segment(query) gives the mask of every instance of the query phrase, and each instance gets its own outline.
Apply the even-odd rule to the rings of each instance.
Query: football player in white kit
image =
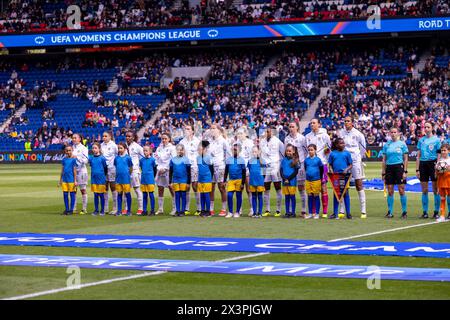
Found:
[[[83,214],[87,214],[87,204],[88,200],[87,191],[88,177],[87,164],[89,160],[88,148],[82,144],[82,137],[80,134],[76,133],[72,135],[73,150],[73,154],[77,159],[77,184],[81,193],[82,197],[82,210],[78,213]]]
[[[238,155],[244,159],[247,172],[246,173],[246,179],[245,186],[248,197],[249,208],[249,216],[253,216],[252,199],[251,193],[249,190],[249,171],[247,167],[248,162],[252,157],[252,151],[254,143],[248,136],[248,131],[246,127],[242,127],[237,130],[237,140],[240,145],[241,153]]]
[[[363,179],[365,178],[364,173],[362,159],[365,158],[366,148],[366,140],[364,135],[358,130],[354,126],[352,117],[346,116],[344,119],[344,128],[338,131],[338,137],[343,138],[345,143],[345,150],[350,151],[353,161],[352,176],[355,180],[355,186],[358,193],[360,203],[361,217],[363,219],[367,217],[366,212],[366,201],[365,192],[363,188]],[[343,206],[341,206],[341,210],[344,210]]]
[[[324,172],[322,180],[322,185],[321,198],[323,211],[322,218],[327,218],[328,208],[328,193],[327,189],[328,175],[328,158],[331,148],[331,140],[325,128],[321,128],[321,124],[319,119],[313,118],[310,123],[311,132],[305,136],[306,141],[306,145],[314,144],[317,148],[317,155],[321,160],[324,166]]]
[[[259,140],[259,144],[261,151],[262,158],[267,164],[265,179],[265,184],[264,201],[266,206],[266,210],[262,217],[270,216],[270,191],[271,183],[273,182],[276,192],[276,212],[274,216],[277,217],[281,216],[282,193],[281,184],[282,179],[280,173],[280,169],[281,161],[284,155],[285,149],[284,143],[280,141],[278,137],[274,136],[275,127],[269,125],[265,131],[265,136]]]
[[[133,166],[133,170],[131,176],[131,186],[135,191],[137,198],[138,202],[138,206],[137,215],[141,215],[143,211],[143,194],[140,188],[141,173],[140,170],[140,159],[144,157],[143,148],[137,142],[138,138],[136,133],[130,130],[126,134],[126,142],[128,149],[128,153],[132,160]],[[130,212],[131,212],[131,208],[125,208]]]
[[[105,206],[105,212],[108,212],[109,208],[109,200],[108,187],[111,191],[113,200],[113,210],[108,214],[112,215],[116,215],[117,211],[117,192],[115,187],[116,171],[114,164],[114,160],[118,153],[118,148],[116,144],[113,140],[113,135],[111,132],[105,131],[102,136],[103,141],[101,144],[101,149],[102,155],[106,158],[108,169],[108,173],[106,181]]]
[[[307,150],[306,139],[304,135],[299,132],[299,127],[297,123],[293,121],[289,125],[289,134],[285,138],[284,142],[285,146],[290,144],[297,148],[299,159],[300,166],[297,178],[298,184],[298,189],[300,194],[301,200],[301,213],[302,217],[305,217],[306,211],[307,195],[305,189],[305,185],[306,175],[304,165],[305,158],[308,156]]]
[[[212,123],[210,127],[207,134],[210,145],[208,150],[212,160],[214,169],[214,173],[212,187],[211,197],[210,214],[214,216],[214,200],[215,186],[217,183],[221,195],[222,207],[219,216],[226,216],[227,197],[225,183],[224,184],[225,162],[226,156],[228,152],[228,148],[226,140],[223,136],[221,127],[217,124]]]
[[[198,182],[198,168],[197,164],[198,148],[200,143],[200,139],[195,136],[195,131],[193,123],[186,123],[184,127],[184,138],[178,143],[184,146],[186,156],[189,160],[191,165],[191,182],[192,188],[195,194],[197,209],[195,215],[200,215],[201,211],[200,194],[197,190]],[[190,191],[188,188],[187,192],[187,196],[186,209],[185,215],[190,215]]]
[[[172,208],[171,215],[175,215],[176,211],[175,206],[175,202],[174,193],[172,189],[169,185],[169,170],[170,160],[177,156],[176,147],[172,143],[171,135],[168,132],[161,134],[161,143],[156,150],[154,157],[156,161],[157,167],[157,173],[155,181],[158,188],[158,210],[156,213],[156,215],[164,213],[164,188],[168,188],[172,197]]]

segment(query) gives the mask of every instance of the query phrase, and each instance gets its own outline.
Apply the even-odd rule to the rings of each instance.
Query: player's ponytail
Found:
[[[293,160],[291,166],[292,167],[294,168],[298,166],[299,162],[299,155],[298,151],[296,147],[294,147],[294,153]]]

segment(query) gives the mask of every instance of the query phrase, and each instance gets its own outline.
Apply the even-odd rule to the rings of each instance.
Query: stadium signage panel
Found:
[[[112,258],[53,256],[21,255],[14,255],[0,254],[0,265],[5,266],[59,267],[74,267],[98,269],[117,269],[151,271],[188,272],[209,273],[284,276],[339,278],[370,278],[377,277],[381,280],[409,280],[450,282],[450,269],[426,268],[413,268],[340,265],[306,264],[266,262],[221,262],[186,260],[133,259],[125,258]]]
[[[0,152],[0,164],[3,163],[57,163],[61,161],[65,156],[63,151],[33,151],[29,152],[23,151],[19,151],[17,152]],[[382,155],[381,153],[382,147],[374,146],[368,146],[366,152],[366,156],[365,161],[381,161]],[[414,146],[408,146],[409,152],[409,161],[415,161],[417,153],[417,151]]]
[[[107,235],[60,234],[6,233],[0,233],[0,245],[27,246],[75,247],[92,248],[111,248],[134,249],[166,250],[209,251],[254,252],[288,253],[297,254],[332,254],[395,256],[433,257],[438,258],[450,258],[450,243],[410,243],[349,241],[329,242],[321,240],[272,239],[232,238],[171,237],[165,236],[141,236]]]
[[[281,39],[285,37],[314,37],[348,35],[364,35],[384,33],[418,32],[425,31],[450,31],[450,16],[446,17],[396,18],[382,18],[379,25],[374,25],[368,20],[335,21],[315,22],[275,23],[252,25],[239,25],[204,27],[133,29],[94,31],[70,31],[62,33],[20,34],[0,35],[0,48],[27,47],[73,46],[88,45],[102,45],[169,42],[190,41],[253,39]]]
[[[366,157],[363,161],[370,161],[368,162],[375,161],[381,161],[382,159],[382,147],[374,146],[368,146],[366,149]],[[409,161],[415,161],[417,156],[417,151],[416,146],[408,146],[409,156]]]
[[[0,164],[3,163],[56,163],[60,162],[65,156],[63,151],[33,151],[29,152],[23,151],[18,152],[0,152]]]

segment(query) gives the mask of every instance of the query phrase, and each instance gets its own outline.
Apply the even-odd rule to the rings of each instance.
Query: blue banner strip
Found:
[[[358,241],[349,241],[329,242],[321,240],[275,239],[231,238],[174,237],[164,236],[114,235],[64,234],[6,233],[0,233],[0,245],[27,246],[69,247],[92,248],[113,248],[136,249],[170,250],[205,251],[257,252],[305,254],[335,254],[358,255],[391,256],[406,256],[440,258],[450,258],[450,244],[446,243],[374,242]]]
[[[0,35],[0,48],[27,47],[26,48],[60,46],[105,45],[155,43],[189,41],[248,39],[261,39],[265,38],[272,39],[286,37],[307,37],[337,35],[373,34],[386,33],[434,31],[450,31],[450,15],[441,17],[403,18],[399,19],[381,18],[379,25],[372,19],[364,20],[337,21],[321,22],[281,23],[273,23],[262,25],[217,26],[180,28],[133,29],[119,30],[63,32],[57,33],[47,33]]]
[[[450,269],[428,268],[413,268],[366,266],[332,265],[259,262],[221,262],[181,260],[140,259],[118,258],[88,257],[53,256],[27,255],[6,255],[0,254],[0,266],[57,267],[73,267],[101,269],[116,269],[150,271],[189,272],[230,274],[310,277],[337,278],[356,278],[390,280],[440,281],[445,282],[450,281]]]

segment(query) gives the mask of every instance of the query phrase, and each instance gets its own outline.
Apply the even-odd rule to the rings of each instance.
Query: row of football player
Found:
[[[274,135],[272,130],[267,130],[263,138],[254,140],[249,139],[247,129],[241,128],[233,139],[241,145],[241,155],[247,163],[252,155],[252,149],[255,144],[259,146],[262,152],[262,156],[270,172],[264,176],[264,198],[266,205],[266,211],[263,215],[270,215],[270,189],[272,182],[276,190],[277,198],[277,210],[276,215],[280,215],[282,196],[282,183],[278,168],[280,167],[285,148],[284,144]],[[318,156],[324,165],[325,170],[321,193],[322,192],[323,214],[327,216],[328,202],[328,197],[326,185],[327,156],[325,152],[330,146],[330,138],[324,129],[320,128],[320,121],[314,118],[311,122],[312,133],[304,136],[299,133],[297,123],[293,122],[289,125],[290,134],[285,138],[285,143],[294,145],[298,151],[300,167],[298,175],[299,189],[302,201],[302,215],[306,214],[306,195],[304,182],[305,178],[304,162],[307,152],[306,144],[316,144]],[[225,172],[225,160],[230,149],[228,145],[233,145],[234,141],[225,140],[222,129],[214,123],[201,137],[208,139],[210,143],[207,153],[211,156],[214,168],[213,182],[212,187],[214,192],[216,182],[221,194],[222,206],[221,215],[225,215],[227,199],[226,188],[223,182],[223,176]],[[154,155],[158,168],[158,172],[155,180],[158,187],[158,197],[159,208],[162,208],[164,188],[168,187],[168,168],[171,159],[176,156],[175,146],[171,142],[169,133],[161,135],[162,143],[157,149]],[[88,152],[87,148],[80,143],[81,139],[79,135],[75,133],[73,141],[73,152],[78,161],[77,170],[78,186],[82,194],[83,208],[81,212],[86,213],[87,203],[87,193],[86,195]],[[112,190],[114,207],[112,213],[117,212],[115,182],[115,170],[113,162],[118,150],[117,146],[111,138],[111,134],[105,131],[101,146],[102,154],[106,158],[108,166],[107,189]],[[128,150],[133,162],[132,185],[137,195],[139,206],[138,214],[142,209],[142,193],[139,187],[139,162],[143,155],[142,147],[136,141],[134,133],[130,132],[126,134]],[[188,124],[185,128],[185,138],[179,143],[185,146],[186,154],[191,163],[195,164],[197,153],[197,148],[201,140],[197,138],[192,125]],[[365,197],[362,188],[362,178],[358,179],[357,174],[353,173],[361,202],[361,211],[365,216]],[[192,188],[196,194],[197,201],[199,199],[196,182],[198,173],[194,164],[191,169],[193,179]],[[361,153],[359,149],[355,157],[358,161],[356,168],[360,175],[362,174]],[[362,137],[362,143],[358,140],[356,147],[365,143],[364,138],[359,132],[359,137]],[[108,196],[106,192],[106,209],[108,208]],[[210,210],[213,211],[214,205],[212,201]],[[250,208],[253,203],[249,200]],[[346,149],[350,149],[347,144]],[[189,206],[189,197],[187,207]]]
[[[241,148],[239,144],[233,144],[232,156],[226,160],[223,182],[227,184],[228,212],[225,217],[239,217],[242,204],[242,193],[246,184],[251,195],[251,199],[254,217],[262,217],[262,195],[265,190],[264,185],[265,176],[275,173],[262,158],[259,148],[255,145],[252,149],[252,158],[247,162],[240,156]],[[191,163],[185,155],[185,147],[180,143],[176,148],[176,156],[170,160],[169,169],[169,187],[175,195],[175,215],[180,216],[184,215],[186,211],[187,192],[191,183],[192,176]],[[282,184],[285,197],[286,212],[285,217],[295,217],[296,207],[297,177],[300,167],[299,156],[296,148],[289,143],[285,150],[285,154],[278,169]],[[322,161],[316,156],[317,147],[312,143],[308,148],[308,156],[304,161],[305,174],[306,178],[305,185],[308,196],[309,215],[303,216],[307,218],[319,218],[320,198],[322,179],[325,173]],[[197,215],[210,216],[210,194],[212,190],[213,177],[215,173],[212,158],[208,153],[209,141],[203,140],[198,147],[198,155],[196,160],[197,170],[197,189],[200,196],[200,209]],[[117,205],[119,216],[121,211],[123,194],[125,194],[128,208],[122,211],[122,215],[131,215],[131,193],[133,162],[127,151],[127,145],[123,143],[118,143],[118,155],[114,158],[115,176],[115,186],[118,193]],[[92,146],[93,155],[88,160],[91,167],[91,188],[95,196],[95,208],[94,215],[104,215],[106,184],[108,173],[108,166],[105,158],[101,153],[101,145],[97,143]],[[144,195],[143,212],[137,212],[142,215],[147,215],[147,197],[150,197],[150,214],[155,214],[155,203],[154,199],[155,183],[155,178],[159,172],[150,147],[146,145],[143,149],[144,157],[140,159],[139,166],[141,171],[140,188]],[[74,210],[77,181],[77,159],[73,154],[73,146],[67,146],[65,150],[67,157],[63,160],[60,183],[63,189],[66,209],[64,214],[71,214]],[[334,146],[329,158],[330,171],[347,175],[352,170],[352,161],[351,154],[344,150],[345,144],[343,139],[339,138],[334,141]],[[345,206],[347,211],[347,218],[351,219],[350,210],[350,198],[347,192],[344,197]],[[335,196],[334,205],[334,214],[329,218],[338,218],[337,213],[339,202]],[[235,194],[237,199],[236,210],[233,214],[233,198]],[[72,200],[69,206],[69,194]]]
[[[245,131],[239,130],[235,139],[241,147],[240,154],[248,164],[254,143],[260,147],[263,153],[262,158],[268,167],[264,182],[264,195],[267,210],[263,215],[270,215],[270,186],[273,181],[277,194],[277,211],[276,215],[280,215],[281,201],[281,185],[282,180],[278,172],[284,152],[284,144],[267,129],[264,138],[253,141],[247,137]],[[317,154],[324,165],[324,176],[322,180],[322,194],[323,214],[327,215],[326,173],[328,160],[327,151],[330,139],[326,131],[320,128],[320,122],[315,118],[311,122],[312,132],[305,137],[298,133],[298,125],[294,122],[289,125],[290,134],[285,139],[286,144],[292,144],[298,153],[300,166],[298,172],[298,184],[302,202],[302,215],[306,214],[306,194],[304,186],[305,174],[304,165],[305,155],[301,150],[307,150],[306,144],[315,144],[318,150]],[[362,187],[363,169],[361,159],[365,149],[365,140],[363,135],[353,127],[352,119],[348,116],[345,120],[345,128],[340,135],[344,140],[346,150],[350,152],[353,163],[352,172],[360,200],[361,214],[365,217],[365,196]],[[399,139],[398,130],[394,130],[391,139],[385,146],[383,158],[385,162],[383,173],[389,192],[388,203],[389,211],[387,217],[392,217],[391,202],[393,195],[393,186],[399,183],[402,203],[406,203],[405,199],[403,179],[393,179],[393,168],[401,164],[407,167],[407,156],[404,165],[403,160],[406,148]],[[223,176],[225,172],[225,159],[229,145],[234,145],[232,141],[227,141],[222,137],[220,128],[213,124],[206,136],[210,136],[208,152],[212,159],[214,169],[213,180],[213,195],[216,181],[222,194],[222,206],[221,215],[225,215],[227,198]],[[154,154],[158,170],[156,179],[159,195],[159,208],[162,208],[164,188],[168,186],[169,165],[172,158],[176,156],[175,146],[170,143],[170,134],[162,134],[162,142]],[[139,213],[143,212],[140,199],[139,176],[140,172],[139,163],[143,155],[142,147],[137,144],[134,133],[130,132],[126,134],[128,151],[133,163],[132,184],[138,197],[139,205]],[[192,125],[185,125],[185,138],[179,143],[184,146],[187,157],[192,165],[191,172],[193,179],[192,188],[196,193],[198,202],[197,184],[198,174],[195,164],[197,156],[197,148],[200,141],[195,136]],[[421,139],[422,146],[419,142],[418,168],[430,161],[435,164],[437,150],[440,149],[440,142],[432,133],[432,129],[428,128],[427,135]],[[107,183],[113,192],[113,202],[116,197],[114,193],[115,167],[111,166],[117,153],[117,146],[111,139],[110,134],[105,133],[103,137],[104,141],[101,145],[101,150],[107,161],[109,169]],[[79,183],[82,194],[87,182],[87,170],[83,171],[82,163],[88,159],[87,149],[79,143],[79,135],[74,135],[74,153],[78,157]],[[422,180],[432,178],[434,188],[436,180],[429,172],[425,171],[420,176]],[[424,209],[424,217],[429,205],[425,202]],[[83,203],[83,209],[86,209],[87,194]],[[428,189],[421,200],[428,198]],[[190,198],[188,194],[187,205],[188,209]],[[404,206],[402,217],[406,217]],[[211,212],[215,206],[211,202]],[[435,205],[437,190],[433,190],[435,194]],[[249,197],[250,207],[253,206]]]

